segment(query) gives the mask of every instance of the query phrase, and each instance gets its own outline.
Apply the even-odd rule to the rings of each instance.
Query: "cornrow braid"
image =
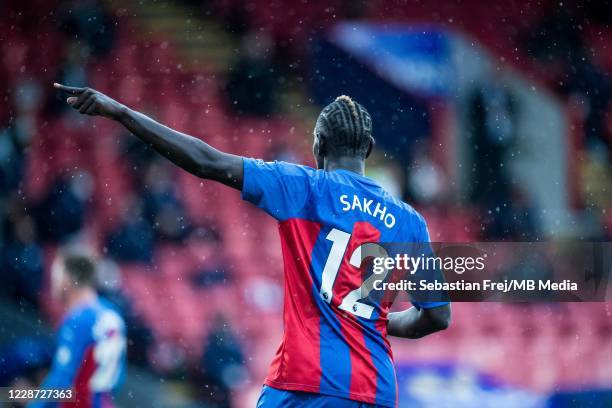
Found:
[[[329,153],[337,155],[360,156],[365,157],[370,145],[374,140],[372,136],[372,124],[371,117],[365,108],[346,95],[341,95],[323,109],[317,121],[315,132],[319,137],[326,140],[326,145]]]
[[[358,115],[356,106],[354,101],[349,96],[345,95],[340,95],[342,96],[338,96],[335,100],[335,102],[342,101],[346,103],[349,107],[354,118],[358,120]]]

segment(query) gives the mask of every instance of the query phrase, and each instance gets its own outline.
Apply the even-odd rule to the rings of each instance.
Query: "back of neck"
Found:
[[[92,303],[97,298],[97,294],[95,290],[90,287],[83,287],[81,288],[76,288],[72,293],[71,292],[66,300],[66,310],[71,310],[76,307],[80,305],[88,303]]]
[[[324,159],[324,170],[329,172],[337,170],[347,170],[358,174],[363,176],[365,173],[365,161],[361,158],[352,157],[346,156],[337,157],[327,158]]]

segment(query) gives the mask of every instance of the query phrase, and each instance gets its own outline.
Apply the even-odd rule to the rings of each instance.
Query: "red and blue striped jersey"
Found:
[[[278,220],[283,255],[285,284],[283,339],[270,367],[265,383],[275,388],[325,394],[385,406],[396,406],[397,388],[392,352],[387,338],[386,327],[390,301],[376,301],[374,297],[361,298],[362,272],[350,259],[360,245],[371,242],[430,242],[425,221],[412,207],[390,195],[374,181],[350,171],[340,170],[329,172],[295,164],[244,159],[243,198],[259,207]],[[418,307],[435,307],[445,303],[421,303]]]
[[[37,407],[48,406],[59,406],[87,408],[112,408],[112,392],[116,390],[123,380],[126,370],[126,344],[125,323],[113,306],[102,298],[94,301],[81,304],[70,311],[61,323],[58,334],[56,351],[50,372],[41,386],[42,389],[72,388],[76,401],[57,404],[41,402],[33,405]]]

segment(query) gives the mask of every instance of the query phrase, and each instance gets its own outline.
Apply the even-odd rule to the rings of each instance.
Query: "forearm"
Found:
[[[419,315],[420,315],[421,311],[414,307],[400,312],[389,313],[388,318],[387,329],[388,335],[405,338],[420,338],[430,333],[425,325],[423,325]]]
[[[216,180],[236,188],[241,188],[241,174],[237,174],[242,170],[242,166],[227,166],[227,160],[242,162],[240,157],[221,152],[201,140],[174,130],[155,121],[142,113],[123,107],[116,120],[124,126],[132,133],[178,166],[200,177]],[[225,165],[218,165],[225,161]]]
[[[415,339],[423,337],[438,331],[446,329],[450,322],[450,307],[447,314],[446,309],[433,312],[430,310],[413,307],[400,312],[389,313],[388,317],[387,330],[388,335],[398,337]]]
[[[237,189],[242,189],[243,173],[243,161],[241,157],[219,151],[198,139],[173,130],[138,112],[132,110],[104,94],[94,89],[85,87],[73,87],[55,83],[53,87],[72,95],[65,100],[71,106],[82,114],[97,116],[103,116],[117,121],[122,124],[135,135],[178,166],[200,177],[215,180]]]

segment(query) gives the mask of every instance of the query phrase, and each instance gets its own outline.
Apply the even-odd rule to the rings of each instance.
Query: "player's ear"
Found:
[[[373,149],[375,144],[375,140],[371,135],[370,138],[368,149],[365,157],[368,158],[372,152]]]

